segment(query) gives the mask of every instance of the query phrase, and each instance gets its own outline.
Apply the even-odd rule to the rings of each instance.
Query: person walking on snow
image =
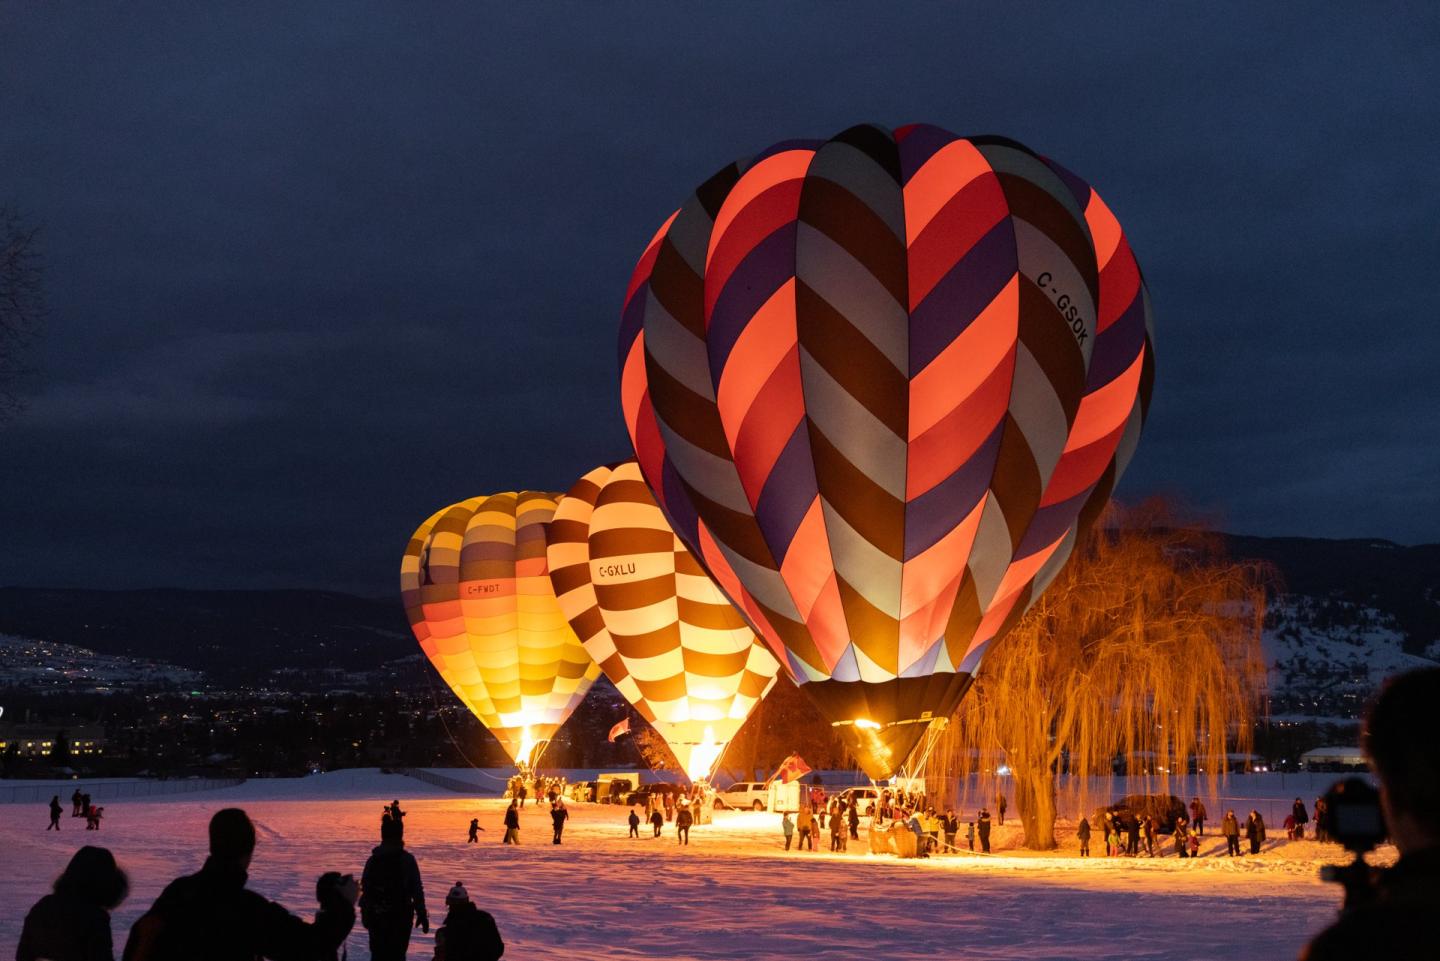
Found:
[[[565,822],[569,818],[568,810],[563,801],[558,798],[551,805],[551,813],[553,829],[553,844],[558,845],[562,843],[562,838]]]
[[[1221,828],[1222,834],[1225,838],[1227,846],[1227,856],[1241,856],[1239,841],[1240,831],[1238,820],[1233,810],[1228,810],[1222,820]]]
[[[1265,840],[1265,827],[1263,818],[1257,810],[1252,810],[1246,825],[1245,833],[1250,846],[1250,854],[1255,855],[1260,854],[1261,846]]]
[[[660,838],[665,821],[664,815],[658,807],[652,811],[649,820],[653,830],[653,837]]]
[[[629,837],[639,838],[638,829],[640,822],[640,817],[632,806],[628,816]]]
[[[363,892],[359,901],[362,923],[367,930],[372,961],[405,961],[413,927],[418,927],[428,935],[429,923],[420,873],[414,856],[405,850],[399,817],[393,819],[382,835],[380,845],[374,848],[364,867],[361,884]]]
[[[694,819],[689,805],[681,805],[674,820],[677,828],[677,843],[688,846],[689,832]]]
[[[1305,835],[1305,825],[1309,822],[1309,818],[1306,807],[1301,799],[1297,796],[1292,807],[1292,815],[1294,819],[1294,839],[1299,840],[1303,840]]]
[[[1079,843],[1079,857],[1089,857],[1089,843],[1091,835],[1091,828],[1087,818],[1083,816],[1083,814],[1077,827],[1076,836]]]
[[[59,795],[54,795],[49,805],[49,824],[46,829],[47,832],[52,829],[59,831],[60,827],[59,820],[63,812],[63,808],[59,800]]]
[[[512,799],[505,813],[504,818],[505,832],[501,843],[508,844],[519,844],[519,820],[518,803],[523,803],[523,798],[520,800]]]
[[[802,808],[798,815],[797,822],[799,837],[797,844],[797,851],[804,848],[808,848],[813,851],[813,816],[809,808]]]
[[[478,843],[478,832],[482,830],[478,823],[478,818],[472,818],[468,828],[468,834],[467,843]]]
[[[787,852],[791,847],[795,826],[794,822],[790,816],[790,812],[783,812],[781,826],[785,844],[784,847]]]

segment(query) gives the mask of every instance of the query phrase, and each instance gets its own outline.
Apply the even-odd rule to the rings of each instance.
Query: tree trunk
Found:
[[[1055,837],[1056,806],[1054,774],[1048,766],[1038,766],[1038,770],[1025,770],[1013,769],[1015,785],[1015,800],[1024,830],[1025,845],[1028,849],[1040,851],[1054,850],[1058,846]]]

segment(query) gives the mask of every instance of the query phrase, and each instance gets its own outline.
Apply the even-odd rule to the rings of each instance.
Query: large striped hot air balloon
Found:
[[[527,491],[472,498],[439,511],[420,526],[407,546],[401,569],[402,598],[415,636],[440,675],[519,765],[534,765],[541,750],[580,702],[599,673],[560,610],[548,577],[545,528],[555,511],[557,494]]]
[[[1054,577],[1101,508],[1137,445],[1154,371],[1148,299],[1135,259],[1115,217],[1087,182],[1016,142],[996,137],[962,138],[927,124],[888,130],[866,124],[824,141],[784,142],[714,175],[663,225],[642,255],[626,295],[621,332],[622,402],[639,464],[673,525],[842,734],[873,778],[897,771],[929,723],[957,707],[988,645],[1007,630]]]
[[[753,708],[775,682],[780,665],[673,532],[643,480],[637,464],[633,461],[589,471],[561,501],[549,529],[550,576],[561,606],[584,646],[617,688],[668,742],[692,780],[706,779]]]

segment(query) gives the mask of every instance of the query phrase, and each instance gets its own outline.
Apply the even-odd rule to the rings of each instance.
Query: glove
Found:
[[[415,926],[422,929],[423,933],[429,934],[429,928],[428,915],[423,913],[417,915]]]

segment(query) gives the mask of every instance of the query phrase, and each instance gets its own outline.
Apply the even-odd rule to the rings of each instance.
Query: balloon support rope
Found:
[[[458,754],[471,768],[483,777],[499,782],[508,782],[508,778],[503,778],[490,774],[473,762],[455,737],[445,717],[444,712],[439,704],[438,693],[433,675],[425,666],[420,667],[425,674],[431,690],[432,698],[437,714],[446,732],[447,737]]]

